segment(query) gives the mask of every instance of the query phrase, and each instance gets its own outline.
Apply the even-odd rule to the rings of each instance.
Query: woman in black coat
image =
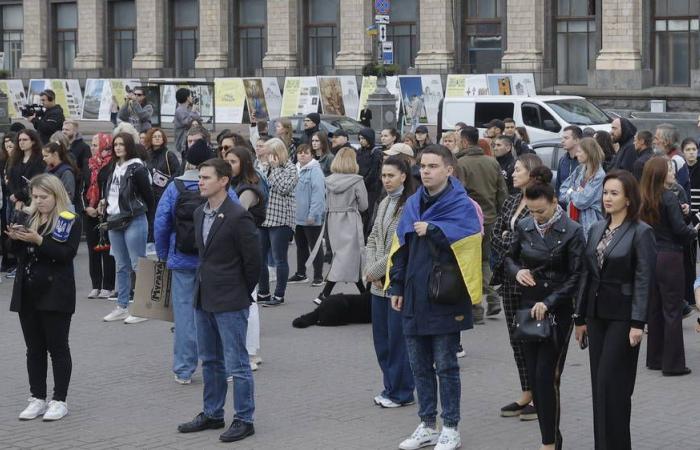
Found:
[[[683,268],[683,247],[694,241],[698,231],[685,223],[678,198],[668,187],[675,183],[675,174],[673,162],[664,157],[654,157],[645,163],[641,182],[642,202],[642,219],[652,226],[656,242],[657,255],[654,287],[649,301],[648,324],[649,339],[646,366],[652,370],[662,370],[665,376],[690,374],[690,369],[686,368],[682,326],[685,292],[685,274]]]
[[[631,448],[630,430],[631,398],[634,389],[639,348],[647,315],[647,305],[656,257],[654,246],[654,234],[651,227],[638,219],[641,201],[636,179],[627,171],[610,171],[603,181],[603,206],[607,218],[593,224],[589,231],[574,320],[576,325],[576,339],[582,349],[590,342],[589,354],[592,388],[595,449],[623,450]]]
[[[10,310],[18,313],[27,349],[27,366],[31,394],[30,405],[18,416],[22,420],[30,420],[42,415],[44,420],[59,420],[68,413],[66,399],[72,368],[72,362],[68,341],[71,317],[75,310],[76,289],[73,262],[80,242],[81,228],[80,217],[70,212],[72,204],[60,180],[53,175],[45,174],[33,178],[29,186],[32,198],[28,221],[24,224],[11,224],[7,232],[18,260],[17,274],[13,288]],[[51,355],[54,383],[53,401],[46,403],[47,352]]]
[[[573,326],[574,297],[581,271],[581,258],[584,246],[584,238],[581,226],[568,217],[559,205],[551,184],[552,173],[546,166],[534,168],[530,175],[533,181],[524,192],[530,216],[521,220],[516,227],[516,234],[505,262],[507,275],[516,280],[520,287],[519,310],[528,310],[531,317],[540,320],[550,317],[557,324],[552,327],[552,334],[549,339],[537,341],[524,341],[523,350],[541,433],[542,450],[562,449],[562,438],[559,428],[560,416],[559,391],[560,379]]]

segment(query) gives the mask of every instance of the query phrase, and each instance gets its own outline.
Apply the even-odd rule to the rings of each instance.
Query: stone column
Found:
[[[132,69],[161,69],[164,65],[165,41],[164,37],[167,32],[165,24],[166,12],[165,0],[136,0],[137,26],[137,50],[134,56],[132,64]]]
[[[229,47],[229,0],[199,0],[199,26],[200,50],[195,62],[195,69],[226,69],[229,65],[228,57]]]
[[[19,65],[20,69],[43,69],[48,67],[49,25],[49,5],[47,0],[23,0],[24,27],[23,50]]]
[[[421,0],[420,5],[420,10],[419,14],[420,20],[419,47],[415,61],[416,68],[420,70],[440,70],[445,71],[453,68],[455,59],[454,48],[454,35],[452,1],[446,0]]]
[[[74,63],[74,69],[78,70],[83,69],[102,69],[104,62],[104,34],[106,26],[105,13],[105,2],[102,0],[78,0],[77,8],[78,12],[78,51]]]
[[[591,72],[593,84],[596,88],[616,89],[639,89],[649,84],[651,75],[651,70],[642,70],[642,59],[641,55],[642,43],[642,0],[606,0],[602,5],[602,47],[599,52],[596,61],[596,70]]]
[[[508,0],[507,7],[507,30],[508,36],[507,45],[502,58],[502,67],[504,71],[525,72],[539,72],[543,69],[544,59],[544,19],[545,15],[544,0]]]
[[[263,69],[272,71],[279,70],[282,74],[285,69],[297,68],[299,63],[298,54],[298,38],[299,2],[296,0],[267,0],[267,51],[263,61]]]
[[[365,0],[344,0],[340,2],[340,50],[337,55],[335,64],[336,69],[356,71],[371,60],[372,54],[372,41],[371,37],[367,35],[366,28],[371,24],[373,11],[372,2]]]

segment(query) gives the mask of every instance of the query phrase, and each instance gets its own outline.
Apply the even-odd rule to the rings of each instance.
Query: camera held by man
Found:
[[[39,134],[42,142],[44,145],[48,143],[51,135],[57,131],[61,130],[65,119],[62,107],[56,103],[56,95],[53,90],[47,89],[39,93],[42,106],[37,108],[38,105],[27,105],[26,116],[24,109],[22,112],[23,117],[30,121]]]
[[[42,106],[37,104],[27,104],[20,108],[20,110],[22,117],[26,118],[34,116],[40,118],[44,115],[44,111]]]

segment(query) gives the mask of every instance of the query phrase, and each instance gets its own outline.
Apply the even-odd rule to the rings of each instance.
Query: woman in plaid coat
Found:
[[[522,392],[520,399],[501,408],[501,417],[509,417],[520,416],[520,420],[536,420],[538,416],[532,404],[532,391],[528,381],[526,366],[521,342],[512,339],[514,329],[513,320],[520,296],[519,289],[515,280],[505,276],[504,261],[512,242],[516,225],[519,221],[529,215],[523,194],[524,189],[530,183],[530,173],[532,169],[543,165],[541,159],[533,154],[525,154],[518,157],[513,174],[513,187],[521,190],[517,193],[510,195],[505,201],[500,214],[494,224],[491,243],[495,258],[491,285],[500,285],[499,291],[502,297],[507,327],[519,376]]]

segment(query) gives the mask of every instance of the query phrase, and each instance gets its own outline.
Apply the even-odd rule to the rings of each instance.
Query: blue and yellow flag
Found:
[[[420,200],[425,190],[423,186],[407,200],[393,239],[387,266],[385,290],[389,288],[390,280],[389,274],[392,264],[392,257],[397,250],[406,243],[406,236],[414,231],[414,222],[426,222],[439,228],[449,241],[473,304],[481,303],[482,289],[482,272],[481,268],[482,242],[482,224],[477,208],[468,196],[460,182],[454,177],[449,177],[452,188],[442,196],[429,208],[421,214],[420,209]]]

